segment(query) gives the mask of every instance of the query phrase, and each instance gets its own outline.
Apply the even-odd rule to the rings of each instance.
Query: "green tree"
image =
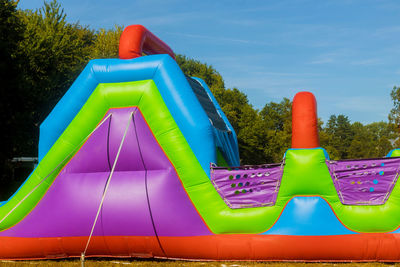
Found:
[[[266,133],[264,143],[264,160],[267,162],[277,162],[281,161],[284,154],[287,149],[291,147],[292,119],[292,113],[291,109],[292,103],[289,99],[285,98],[279,103],[271,102],[266,104],[260,113],[263,120]]]
[[[320,138],[321,146],[325,148],[332,159],[363,158],[384,157],[393,147],[393,140],[395,139],[395,135],[391,126],[385,122],[376,122],[365,125],[359,122],[355,122],[351,124],[347,117],[342,115],[336,116],[332,115],[329,120],[326,127],[320,129]]]
[[[397,136],[398,136],[397,132],[395,131],[390,123],[384,122],[374,122],[366,125],[367,130],[372,133],[373,137],[374,147],[374,153],[372,157],[380,157],[385,156],[391,149],[395,148]]]
[[[396,147],[400,147],[400,140],[399,136],[400,132],[400,87],[396,86],[394,86],[391,92],[391,96],[393,103],[394,108],[392,108],[388,117],[390,125],[392,131],[396,133],[395,139],[394,142]]]
[[[343,115],[331,115],[328,121],[326,127],[322,130],[330,137],[322,139],[328,143],[321,143],[322,146],[329,148],[328,153],[331,152],[337,153],[337,157],[343,159],[348,158],[349,152],[349,147],[354,136],[354,134],[352,130],[350,121],[347,116]]]
[[[354,133],[354,137],[350,144],[349,151],[349,158],[367,158],[382,157],[386,155],[393,147],[391,140],[393,140],[394,135],[392,130],[389,124],[385,122],[375,122],[370,124],[364,125],[358,122],[352,123],[352,130]]]
[[[5,145],[1,147],[3,152],[2,165],[9,159],[20,156],[37,156],[37,149],[39,130],[39,125],[70,86],[89,59],[89,52],[95,36],[92,31],[76,23],[72,24],[66,22],[66,16],[60,5],[56,1],[45,2],[43,7],[35,11],[29,10],[16,10],[16,1],[1,1],[1,42],[2,48],[1,53],[7,54],[2,63],[9,72],[1,72],[7,76],[2,77],[2,82],[8,83],[2,90],[1,96],[2,100],[2,127]],[[10,179],[10,173],[1,172]]]
[[[20,100],[20,87],[19,85],[21,77],[19,68],[22,58],[18,56],[17,50],[18,52],[19,43],[23,38],[23,25],[18,15],[17,8],[17,2],[10,0],[0,0],[0,77],[2,84],[0,92],[1,104],[0,103],[1,114],[0,127],[2,128],[0,141],[2,144],[2,148],[0,153],[2,162],[6,158],[11,156],[13,151],[14,136],[13,132],[16,127],[14,117],[16,112],[21,104]]]
[[[191,76],[197,77],[203,79],[209,87],[212,92],[215,96],[218,101],[222,100],[221,97],[225,88],[224,82],[222,76],[211,66],[196,60],[185,57],[187,56],[176,54],[176,61],[182,70],[186,75]]]
[[[17,112],[21,107],[22,102],[21,93],[21,88],[19,85],[21,78],[21,73],[19,68],[22,59],[17,53],[20,41],[23,39],[23,25],[18,14],[16,1],[8,0],[0,0],[0,80],[2,84],[0,92],[0,127],[1,131],[0,136],[0,144],[1,148],[0,153],[0,199],[5,197],[8,188],[12,186],[11,171],[7,161],[14,155],[17,144],[23,140],[16,134],[18,130],[19,122],[15,120]]]
[[[119,44],[120,37],[123,31],[124,27],[122,26],[115,25],[113,29],[105,30],[107,29],[101,29],[95,33],[95,39],[94,43],[91,48],[90,56],[92,59],[101,58],[118,58]]]
[[[371,131],[367,131],[369,130],[364,125],[359,122],[356,122],[351,125],[351,129],[353,133],[353,135],[350,141],[350,144],[347,150],[347,158],[369,158],[375,156],[373,137],[374,137]],[[348,140],[345,141],[348,143]]]
[[[64,94],[88,61],[91,47],[94,41],[94,32],[85,27],[81,27],[78,23],[71,24],[66,21],[66,15],[60,4],[55,1],[49,3],[44,1],[44,5],[41,9],[34,11],[28,10],[21,13],[25,26],[24,40],[20,44],[20,51],[27,59],[23,67],[25,86],[31,90],[30,99],[27,99],[30,106],[30,110],[34,110],[33,119],[34,123],[40,123],[48,114],[60,98]]]
[[[237,132],[241,163],[244,164],[261,164],[266,162],[264,154],[264,150],[266,133],[266,129],[262,119],[257,110],[253,109],[253,107],[249,104],[244,106],[240,111],[241,114],[238,123],[238,128]]]

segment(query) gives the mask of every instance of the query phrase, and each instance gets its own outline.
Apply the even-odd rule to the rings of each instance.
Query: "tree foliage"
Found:
[[[0,0],[0,77],[2,84],[0,94],[1,101],[0,106],[0,114],[1,118],[0,122],[0,126],[2,130],[2,138],[0,138],[1,146],[2,148],[0,153],[2,161],[6,158],[11,156],[13,152],[13,145],[15,136],[8,129],[16,127],[15,115],[14,112],[18,105],[21,99],[21,89],[18,85],[21,78],[19,70],[22,58],[18,56],[17,52],[21,41],[23,40],[23,26],[17,11],[17,3],[10,0]]]
[[[124,27],[122,26],[115,25],[113,29],[100,29],[96,34],[94,43],[91,48],[90,55],[91,59],[102,58],[118,58],[119,39],[122,33]]]
[[[365,125],[359,122],[351,123],[347,116],[341,115],[336,116],[332,114],[325,128],[321,128],[320,133],[320,137],[321,146],[325,148],[332,159],[361,158],[372,158],[385,156],[390,150],[394,148],[393,140],[396,138],[396,133],[393,132],[390,124],[385,122],[376,122]]]
[[[398,86],[394,86],[391,92],[391,96],[393,103],[394,108],[392,108],[388,117],[390,125],[391,126],[393,131],[400,133],[400,87]],[[395,144],[396,146],[400,146],[400,139],[396,137]]]
[[[176,56],[176,60],[178,64],[181,68],[184,73],[189,76],[194,76],[202,79],[206,82],[210,89],[214,94],[218,95],[219,91],[225,89],[224,81],[221,75],[211,66],[200,62],[196,60],[190,59],[186,56],[177,54]]]
[[[0,96],[0,130],[1,128],[0,144],[1,148],[0,153],[0,197],[6,189],[12,187],[13,183],[10,178],[11,174],[10,167],[7,161],[19,152],[15,149],[20,141],[27,135],[22,131],[17,131],[18,127],[23,124],[17,120],[22,117],[17,111],[22,99],[22,88],[18,87],[21,77],[19,69],[22,58],[18,56],[19,43],[23,40],[23,25],[17,11],[17,2],[10,0],[0,0],[0,79],[1,83]]]
[[[279,103],[271,102],[266,104],[260,113],[263,120],[265,124],[266,137],[264,143],[264,157],[267,162],[278,162],[282,159],[283,155],[288,148],[290,148],[291,143],[292,129],[292,103],[289,99],[285,98]]]
[[[71,24],[66,21],[66,15],[60,5],[55,1],[48,3],[46,1],[41,9],[34,11],[29,10],[21,13],[21,17],[25,27],[24,38],[20,45],[20,53],[27,59],[21,67],[24,76],[23,79],[24,87],[34,92],[25,101],[29,106],[30,110],[34,111],[31,117],[33,123],[38,124],[45,118],[52,108],[72,83],[89,59],[89,53],[94,40],[94,36],[93,31],[81,26],[77,23]]]

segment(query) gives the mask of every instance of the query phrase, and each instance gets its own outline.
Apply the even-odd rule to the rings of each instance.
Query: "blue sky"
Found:
[[[236,0],[225,1],[207,0],[196,1],[182,0],[144,0],[140,1],[116,0],[67,0],[60,1],[70,22],[79,22],[94,29],[111,28],[116,25],[142,24],[171,46],[174,51],[212,65],[221,73],[228,88],[236,87],[246,93],[253,106],[260,109],[266,102],[279,101],[284,97],[292,99],[297,91],[312,91],[317,98],[319,115],[325,122],[331,114],[343,114],[348,116],[351,121],[360,121],[364,123],[385,120],[392,106],[390,92],[394,85],[400,85],[400,0],[323,0],[278,0]],[[19,7],[23,9],[34,9],[43,6],[43,0],[20,0]]]

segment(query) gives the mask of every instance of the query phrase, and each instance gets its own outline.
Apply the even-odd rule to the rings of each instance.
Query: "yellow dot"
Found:
[[[361,181],[357,181],[357,184],[362,184],[362,182]]]
[[[354,185],[355,183],[356,182],[352,181],[351,184]]]

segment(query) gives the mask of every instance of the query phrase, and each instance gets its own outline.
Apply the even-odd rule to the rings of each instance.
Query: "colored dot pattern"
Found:
[[[385,203],[390,195],[395,184],[396,184],[400,166],[400,158],[383,158],[381,159],[349,160],[332,161],[328,160],[327,165],[340,200],[344,205],[381,205]]]
[[[211,180],[214,186],[221,197],[229,207],[234,209],[239,208],[244,208],[266,206],[271,206],[275,204],[283,172],[284,164],[281,163],[277,164],[270,164],[250,166],[233,167],[229,168],[219,167],[211,167]]]

